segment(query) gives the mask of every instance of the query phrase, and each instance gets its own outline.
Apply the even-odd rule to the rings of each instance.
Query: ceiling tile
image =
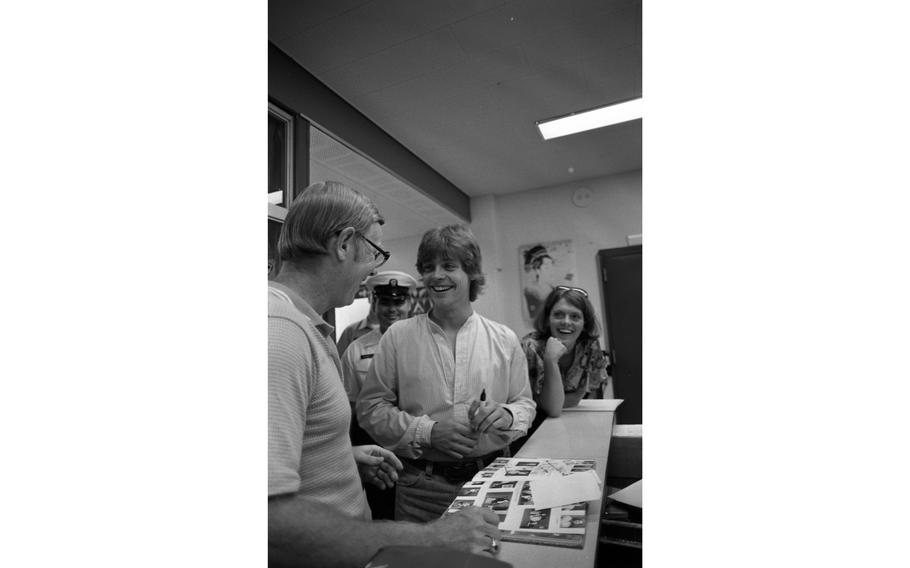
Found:
[[[433,114],[438,114],[441,109],[452,108],[453,105],[445,105],[445,101],[457,102],[459,107],[472,96],[470,93],[479,89],[480,85],[470,65],[460,63],[450,67],[429,73],[423,76],[394,85],[378,91],[352,98],[350,102],[375,121],[378,116],[390,117],[406,113],[412,113],[417,109],[428,107],[432,109]]]
[[[330,19],[319,25],[308,29],[305,32],[286,38],[276,44],[290,54],[302,65],[314,74],[348,64],[393,45],[401,40],[394,34],[393,24],[387,13],[383,13],[375,3],[369,3]]]
[[[319,25],[332,18],[371,1],[367,0],[269,0],[268,7],[268,31],[269,39],[277,44],[290,36],[299,35],[310,29]]]
[[[633,47],[620,49],[621,57],[608,56],[603,58],[592,57],[583,62],[586,79],[592,92],[602,94],[601,101],[592,106],[600,105],[642,96],[640,52]]]
[[[443,70],[466,58],[449,28],[444,28],[417,37],[348,64],[319,74],[320,79],[335,90],[345,92],[347,96],[355,98],[421,77],[430,73]]]
[[[294,3],[270,1],[270,40],[289,29],[278,45],[360,111],[468,195],[509,192],[561,184],[583,177],[604,176],[641,167],[641,120],[544,142],[534,124],[538,120],[641,95],[641,0],[486,0],[399,0],[349,1],[336,5],[324,1]],[[384,175],[367,178],[368,179],[383,195],[406,199]],[[350,155],[326,156],[326,164],[343,169],[354,163]],[[283,24],[298,21],[299,29]]]

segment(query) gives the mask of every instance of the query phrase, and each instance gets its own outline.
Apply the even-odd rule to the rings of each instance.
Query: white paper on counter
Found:
[[[610,498],[616,501],[637,507],[642,509],[642,480],[640,480],[616,492],[609,495]]]
[[[589,470],[564,476],[533,479],[529,480],[535,509],[547,509],[564,505],[593,500],[599,500],[601,496],[601,482],[595,470]]]
[[[619,405],[623,402],[623,399],[582,399],[577,406],[562,409],[563,412],[581,411],[615,411]]]

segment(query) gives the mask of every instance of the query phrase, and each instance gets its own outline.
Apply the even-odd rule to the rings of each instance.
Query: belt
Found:
[[[503,452],[499,450],[486,455],[469,458],[462,460],[449,462],[402,458],[403,461],[418,469],[424,470],[429,475],[438,475],[443,477],[450,481],[462,483],[471,479],[481,470],[488,465],[495,459],[501,456]]]

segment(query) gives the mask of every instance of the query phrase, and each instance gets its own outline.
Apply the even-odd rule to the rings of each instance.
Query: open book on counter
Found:
[[[545,509],[535,509],[530,483],[532,479],[571,474],[593,470],[596,463],[594,459],[498,458],[464,485],[446,513],[450,514],[468,506],[479,506],[491,508],[500,518],[499,526],[503,541],[519,542],[577,548],[584,548],[588,502],[581,502]]]

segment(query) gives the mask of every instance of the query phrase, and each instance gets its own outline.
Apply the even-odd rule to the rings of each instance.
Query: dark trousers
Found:
[[[394,519],[395,505],[396,487],[385,489],[381,489],[369,483],[363,483],[367,499],[374,520],[386,519],[390,520]],[[355,415],[352,413],[350,432],[352,446],[377,444],[374,440],[360,427]]]

